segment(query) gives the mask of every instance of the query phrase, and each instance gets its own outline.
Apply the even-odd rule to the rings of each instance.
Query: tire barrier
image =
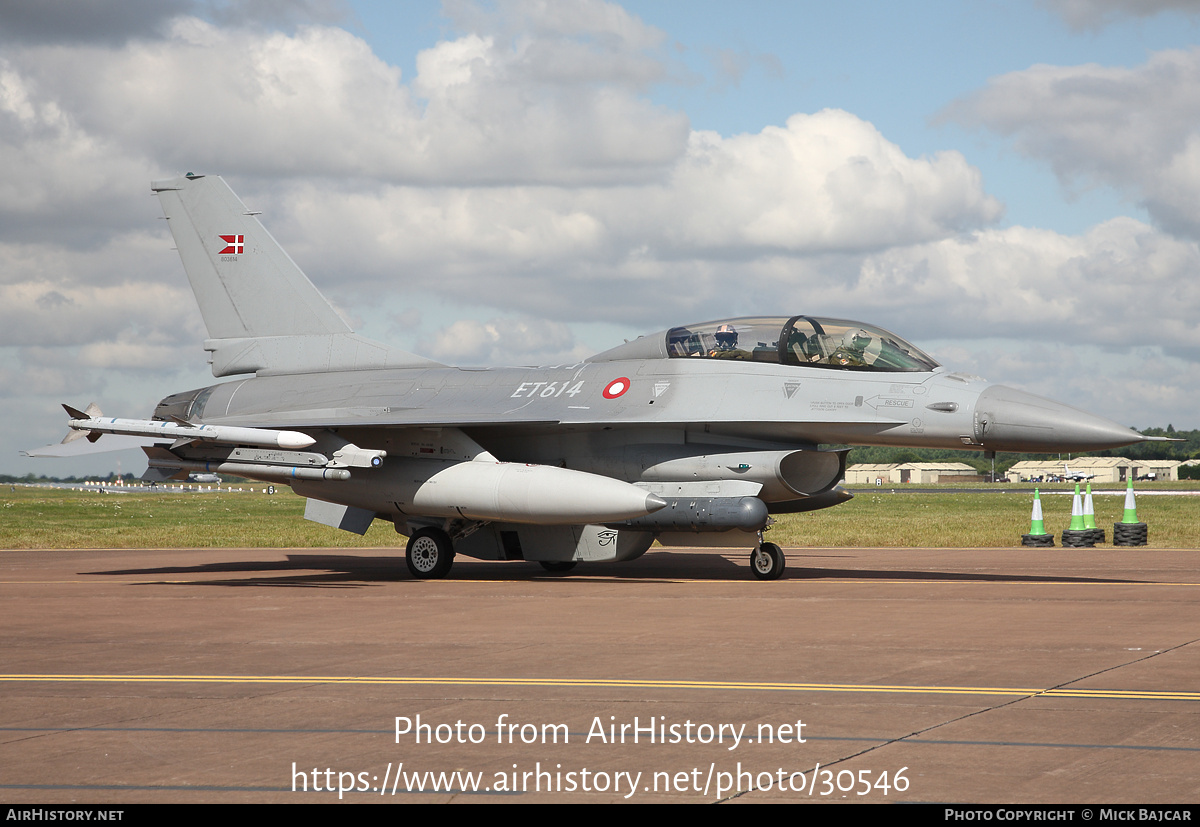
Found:
[[[1148,527],[1146,523],[1122,523],[1114,523],[1113,532],[1113,546],[1146,546],[1148,539]]]
[[[1062,532],[1062,538],[1061,543],[1064,548],[1093,548],[1095,544],[1093,532],[1087,529],[1077,530],[1067,529]]]

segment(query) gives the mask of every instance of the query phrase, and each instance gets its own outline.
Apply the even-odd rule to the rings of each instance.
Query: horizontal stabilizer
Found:
[[[187,479],[189,474],[185,471],[166,468],[148,467],[139,478],[144,482],[159,483],[174,480],[178,481]]]
[[[99,442],[84,440],[51,444],[40,448],[20,451],[25,456],[39,458],[73,458],[83,456],[138,448],[163,442],[161,438],[144,437],[121,435],[112,435]],[[71,434],[82,433],[73,430]]]

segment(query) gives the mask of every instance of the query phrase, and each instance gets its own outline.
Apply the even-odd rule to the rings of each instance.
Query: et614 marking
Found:
[[[562,381],[540,382],[522,382],[512,394],[510,398],[555,398],[565,395],[572,398],[583,390],[584,381],[580,380],[576,381],[572,384],[571,379]]]

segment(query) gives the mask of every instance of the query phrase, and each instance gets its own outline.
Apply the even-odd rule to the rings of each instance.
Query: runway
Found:
[[[731,802],[1193,803],[1200,791],[1200,550],[1014,549],[788,549],[788,572],[775,583],[752,579],[745,551],[654,551],[632,564],[579,566],[571,576],[549,575],[533,564],[459,560],[444,581],[413,581],[399,558],[373,550],[0,550],[0,796],[11,803],[254,802]]]

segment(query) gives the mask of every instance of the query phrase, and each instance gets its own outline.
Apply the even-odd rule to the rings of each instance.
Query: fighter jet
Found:
[[[1065,405],[943,367],[911,343],[875,325],[798,312],[690,323],[640,337],[575,364],[544,367],[455,368],[356,335],[220,177],[192,174],[154,184],[210,337],[204,343],[214,376],[235,379],[165,397],[147,420],[107,419],[98,410],[67,407],[73,436],[115,434],[146,439],[150,480],[179,479],[195,473],[227,473],[290,486],[307,499],[306,519],[361,534],[379,518],[407,537],[406,566],[416,578],[443,578],[458,553],[481,559],[535,561],[551,572],[566,572],[579,563],[634,560],[657,540],[664,546],[752,547],[751,570],[761,580],[777,579],[786,568],[782,550],[764,538],[776,515],[831,507],[852,498],[841,486],[848,450],[823,450],[822,445],[879,445],[1033,452],[1098,450],[1150,439],[1115,423]]]

